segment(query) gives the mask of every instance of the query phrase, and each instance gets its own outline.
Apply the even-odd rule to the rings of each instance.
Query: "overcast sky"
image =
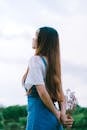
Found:
[[[34,52],[31,47],[32,39],[33,36],[35,32],[39,27],[44,26],[51,26],[57,29],[60,38],[61,54],[62,76],[63,85],[64,93],[67,88],[69,88],[76,93],[76,97],[78,98],[79,105],[87,107],[87,57],[86,59],[87,53],[87,0],[56,0],[52,1],[48,0],[31,0],[33,1],[25,0],[0,0],[0,104],[6,105],[6,106],[10,105],[19,104],[26,104],[27,102],[25,94],[25,90],[22,88],[21,81],[22,76],[25,71],[27,67],[29,58],[34,54]]]

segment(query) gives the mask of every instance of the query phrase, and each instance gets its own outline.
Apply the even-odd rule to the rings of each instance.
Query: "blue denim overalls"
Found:
[[[28,102],[27,110],[28,112],[27,121],[26,130],[63,130],[63,127],[59,122],[55,116],[44,104],[40,98],[36,90],[35,85],[34,86],[33,84],[31,93],[27,96]],[[46,64],[46,62],[44,58],[45,57],[41,57],[42,60],[46,67],[47,62]]]

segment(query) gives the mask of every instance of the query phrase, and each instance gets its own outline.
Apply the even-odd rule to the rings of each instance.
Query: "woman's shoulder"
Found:
[[[41,64],[41,57],[38,55],[34,55],[30,57],[29,61],[29,65],[36,66],[38,65],[39,67]]]
[[[34,55],[30,57],[30,60],[39,60],[40,58],[40,56],[38,55]]]

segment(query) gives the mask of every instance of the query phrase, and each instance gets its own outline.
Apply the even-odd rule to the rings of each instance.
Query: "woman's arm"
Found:
[[[66,114],[66,100],[65,97],[63,101],[59,103],[61,112],[62,114]]]
[[[22,85],[24,85],[26,79],[29,69],[29,67],[28,67],[25,73],[22,78]]]
[[[63,124],[68,128],[72,127],[73,122],[73,118],[69,115],[66,114],[66,101],[65,96],[63,102],[60,103],[60,119],[62,123]]]
[[[54,105],[50,97],[50,96],[47,91],[45,86],[43,85],[37,85],[36,88],[40,97],[43,102],[48,108],[53,114],[54,112],[54,115],[58,118],[56,119],[60,120],[60,111],[57,110]]]

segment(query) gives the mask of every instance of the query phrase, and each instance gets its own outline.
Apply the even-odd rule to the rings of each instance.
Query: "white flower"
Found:
[[[78,104],[77,99],[75,96],[75,92],[72,92],[69,88],[68,90],[67,88],[65,97],[66,99],[66,111],[70,113],[73,112],[74,108],[75,109],[77,105]]]

